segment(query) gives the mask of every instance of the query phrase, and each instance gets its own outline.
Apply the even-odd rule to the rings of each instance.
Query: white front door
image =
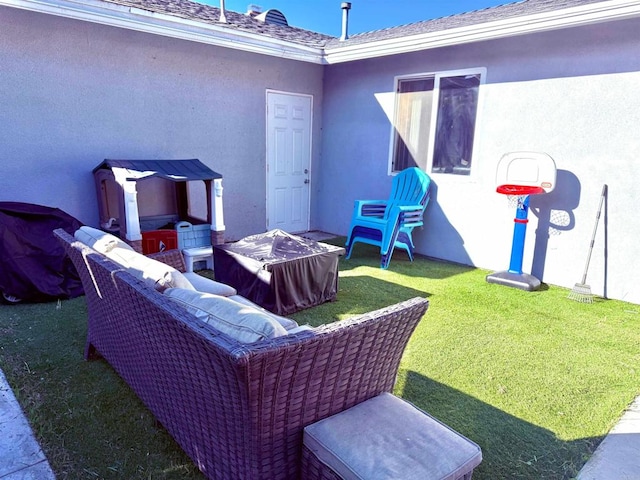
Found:
[[[266,141],[267,153],[266,165],[267,169],[267,230],[278,229],[292,233],[306,232],[309,228],[311,135],[312,96],[271,91],[267,91],[267,137]]]

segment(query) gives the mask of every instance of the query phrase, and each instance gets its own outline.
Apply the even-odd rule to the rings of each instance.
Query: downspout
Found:
[[[351,2],[341,2],[341,8],[343,12],[342,21],[342,34],[339,41],[344,41],[348,39],[348,13],[351,8]]]

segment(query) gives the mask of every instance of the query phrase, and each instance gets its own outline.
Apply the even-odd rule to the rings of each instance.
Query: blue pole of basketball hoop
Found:
[[[528,219],[529,200],[530,196],[526,195],[521,204],[519,201],[516,208],[516,215],[514,219],[514,229],[509,269],[509,273],[522,274],[522,270],[524,250],[524,244]]]
[[[509,269],[487,275],[486,280],[490,283],[495,283],[513,287],[529,291],[536,290],[541,284],[540,280],[530,274],[522,272],[523,259],[524,253],[524,245],[528,220],[528,215],[530,195],[533,194],[544,193],[543,188],[536,188],[513,185],[503,185],[497,188],[498,193],[510,195],[519,197],[514,220],[514,228]]]
[[[554,189],[557,173],[555,163],[551,157],[545,153],[537,152],[513,152],[503,155],[498,164],[496,175],[496,192],[508,196],[510,205],[515,196],[518,200],[514,222],[514,227],[509,268],[505,270],[491,273],[485,277],[487,282],[518,288],[523,290],[532,291],[540,287],[541,281],[531,274],[522,272],[525,239],[527,226],[530,195],[549,193]]]

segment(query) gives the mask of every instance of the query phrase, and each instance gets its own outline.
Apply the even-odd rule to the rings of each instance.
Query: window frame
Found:
[[[399,105],[398,98],[398,89],[402,81],[427,79],[432,78],[434,82],[432,107],[431,105],[429,136],[427,144],[427,159],[424,171],[431,176],[441,176],[445,178],[452,178],[469,179],[478,176],[478,169],[476,155],[479,143],[480,120],[483,101],[483,86],[486,82],[487,67],[472,67],[462,69],[427,72],[394,76],[394,102],[393,117],[391,121],[388,161],[388,175],[393,176],[400,172],[400,170],[394,170],[394,159],[396,148],[396,124]],[[477,101],[470,171],[468,175],[442,172],[433,172],[433,159],[436,135],[440,93],[440,82],[442,77],[455,77],[464,75],[479,75],[478,97]]]

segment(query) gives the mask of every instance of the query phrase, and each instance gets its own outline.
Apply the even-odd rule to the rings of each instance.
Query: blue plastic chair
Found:
[[[350,258],[354,244],[360,242],[380,246],[381,258],[381,268],[387,269],[395,248],[400,248],[406,251],[411,261],[413,261],[414,244],[412,238],[412,232],[414,228],[423,225],[423,213],[429,201],[429,188],[431,180],[427,174],[418,168],[414,167],[403,170],[394,177],[391,194],[388,200],[356,200],[346,244],[346,259]]]

